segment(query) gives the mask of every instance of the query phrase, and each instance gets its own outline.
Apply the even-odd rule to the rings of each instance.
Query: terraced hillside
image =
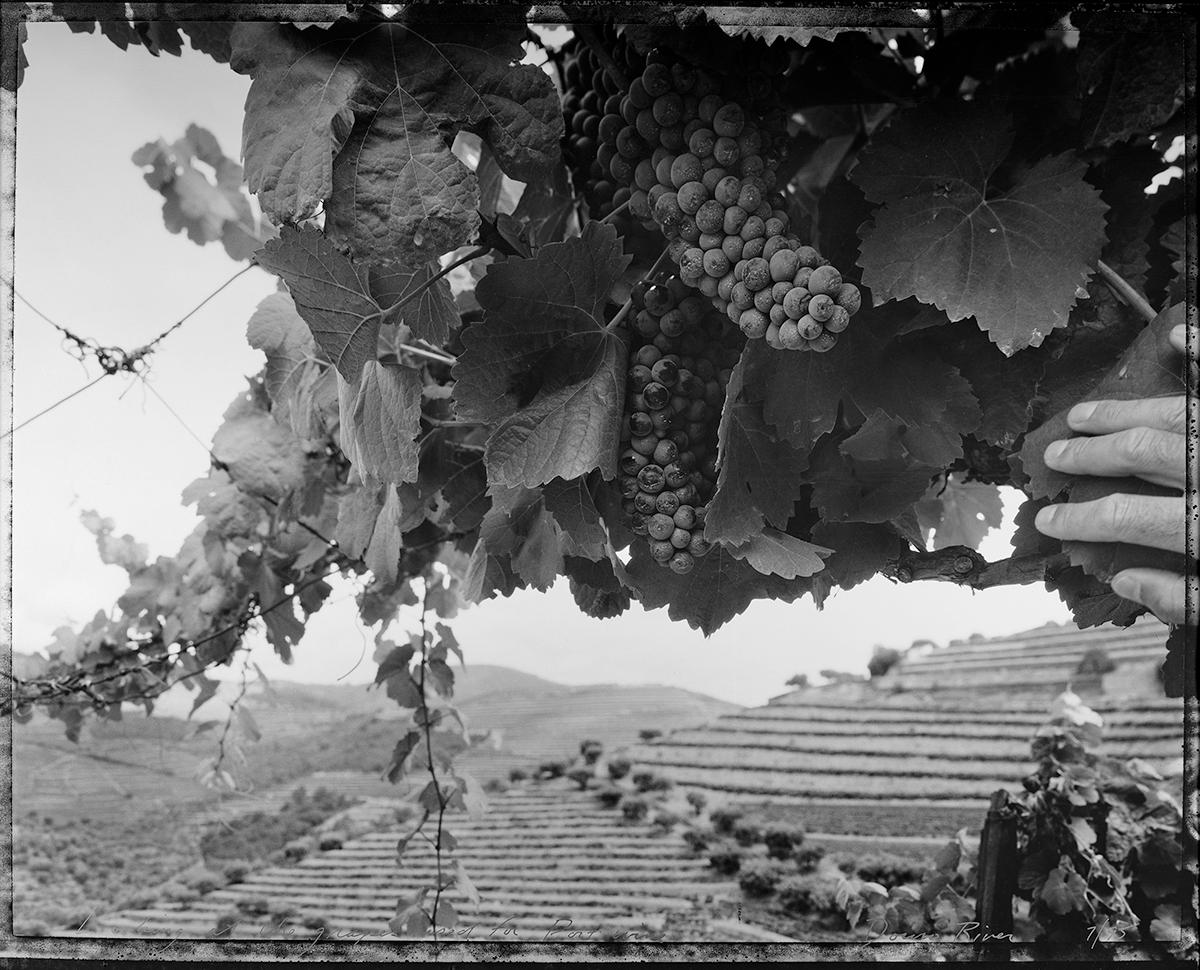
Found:
[[[1107,626],[1083,631],[1070,624],[1046,626],[1005,637],[952,641],[948,646],[923,653],[910,653],[889,676],[888,683],[907,690],[948,690],[967,688],[976,693],[1000,690],[1040,695],[1060,691],[1070,683],[1080,683],[1077,667],[1087,650],[1100,647],[1118,668],[1104,679],[1103,689],[1115,694],[1126,694],[1136,681],[1129,675],[1134,669],[1163,662],[1167,628],[1155,618],[1144,618],[1125,628]]]
[[[737,892],[735,885],[714,880],[704,858],[691,854],[678,834],[662,834],[648,824],[622,822],[620,813],[603,809],[592,795],[570,789],[565,782],[553,782],[492,796],[489,810],[476,819],[454,816],[449,825],[459,842],[458,854],[482,899],[476,908],[457,890],[449,894],[461,916],[454,938],[513,942],[599,940],[607,933],[654,934],[704,912],[720,914],[721,900]],[[296,938],[299,920],[321,918],[328,924],[324,937],[388,938],[388,922],[401,895],[435,883],[434,853],[425,841],[413,840],[400,867],[395,860],[396,831],[384,829],[286,867],[272,867],[250,875],[242,883],[215,890],[188,904],[169,904],[101,916],[89,927],[92,935],[119,936],[157,935],[190,939],[210,936],[221,914],[238,913],[232,938]],[[349,811],[359,819],[386,816],[395,809],[395,800],[371,799]],[[278,917],[245,915],[269,906],[273,913],[293,909],[293,925],[281,926]],[[725,931],[729,939],[757,938],[749,928],[741,934]]]
[[[1050,700],[1070,679],[1087,649],[1101,645],[1118,666],[1103,684],[1110,692],[1089,695],[1089,703],[1105,717],[1105,749],[1116,756],[1142,758],[1172,775],[1182,767],[1182,706],[1163,697],[1120,697],[1121,669],[1162,658],[1165,629],[1154,620],[1123,630],[1086,631],[1054,626],[993,640],[959,642],[904,661],[885,677],[871,681],[805,689],[777,697],[765,706],[742,711],[632,747],[629,755],[639,766],[653,768],[683,786],[732,800],[771,803],[771,812],[800,822],[811,832],[833,836],[944,837],[964,825],[978,829],[988,796],[998,788],[1013,788],[1030,769],[1030,741],[1047,716]],[[1003,694],[987,690],[1005,684]]]

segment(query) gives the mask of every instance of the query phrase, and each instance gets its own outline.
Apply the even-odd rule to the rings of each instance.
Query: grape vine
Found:
[[[53,13],[124,46],[177,55],[185,42],[249,80],[240,166],[195,125],[177,142],[151,141],[133,156],[163,204],[164,225],[279,281],[246,326],[265,368],[225,414],[206,474],[183,491],[201,519],[176,556],[154,561],[103,518],[89,518],[103,558],[130,576],[114,616],[103,612],[14,668],[3,703],[19,720],[41,705],[76,737],[87,714],[115,717],[126,700],[146,705],[176,682],[212,697],[211,668],[234,662],[253,623],[286,661],[339,576],[357,585],[360,619],[375,631],[381,684],[415,714],[392,768],[428,767],[430,813],[465,803],[471,789],[435,751],[453,713],[432,714],[425,687],[447,700],[452,635],[425,617],[566,579],[581,611],[616,618],[637,602],[709,634],[762,599],[815,601],[878,576],[987,586],[1042,582],[1065,601],[1081,626],[1130,623],[1145,611],[1107,587],[1117,562],[1194,572],[1195,536],[1187,556],[1048,539],[1032,526],[1040,505],[1112,494],[1129,483],[1055,474],[1041,459],[1072,405],[1091,396],[1148,397],[1195,391],[1195,365],[1169,349],[1166,332],[1187,318],[1185,255],[1195,213],[1175,166],[1193,92],[1177,66],[1191,43],[1184,15],[1005,9],[908,11],[885,27],[806,9],[751,13],[670,6],[619,25],[576,12],[565,30],[528,22],[524,8],[332,5],[321,22],[197,21],[187,5],[53,3]],[[986,530],[962,508],[997,509],[1000,486],[1024,492],[1011,559],[989,563],[975,551]],[[27,4],[5,4],[5,87],[13,91],[30,70],[19,47]],[[1195,682],[1187,629],[1175,628],[1168,644],[1163,683],[1176,696]],[[406,929],[439,924],[447,878],[396,916]],[[421,606],[421,632],[407,645],[386,645],[385,632],[404,608]],[[78,348],[123,371],[156,345],[123,356],[77,341]]]

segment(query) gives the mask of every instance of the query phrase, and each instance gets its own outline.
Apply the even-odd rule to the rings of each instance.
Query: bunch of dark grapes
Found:
[[[615,183],[599,153],[601,124],[604,118],[617,112],[621,98],[618,83],[606,72],[591,48],[576,37],[562,47],[565,88],[562,102],[565,126],[564,155],[577,191],[586,201],[593,218],[602,218],[629,200],[631,190]],[[644,69],[645,59],[620,37],[611,25],[596,25],[603,43],[621,69],[636,77]]]
[[[625,446],[619,461],[624,509],[636,534],[647,538],[652,558],[685,575],[711,547],[702,534],[709,500],[715,487],[717,430],[730,372],[740,353],[742,340],[737,332],[727,327],[703,297],[690,290],[677,275],[659,283],[639,282],[632,290],[631,351],[622,439]]]
[[[815,250],[790,234],[784,196],[774,190],[785,130],[783,112],[771,101],[770,77],[752,75],[741,87],[747,107],[730,97],[731,82],[657,50],[618,102],[619,119],[608,113],[600,124],[597,154],[615,185],[630,189],[630,211],[647,225],[661,227],[683,282],[698,289],[750,339],[764,338],[775,349],[828,351],[860,305],[860,292]]]

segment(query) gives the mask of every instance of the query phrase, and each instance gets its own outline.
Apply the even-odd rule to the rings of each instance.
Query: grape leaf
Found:
[[[634,543],[628,567],[628,584],[637,590],[639,601],[647,611],[668,606],[668,614],[672,620],[684,620],[694,629],[698,629],[708,636],[741,613],[756,599],[766,598],[792,602],[811,590],[811,581],[805,578],[788,579],[761,574],[748,563],[738,559],[723,546],[716,546],[705,556],[697,560],[693,570],[685,576],[676,574],[651,558],[646,543]]]
[[[884,524],[820,522],[812,531],[813,541],[834,550],[825,563],[827,576],[842,589],[849,589],[871,578],[908,549],[908,544],[890,527]]]
[[[408,327],[414,337],[439,345],[446,343],[452,330],[459,322],[459,316],[448,278],[443,277],[430,284],[431,279],[439,270],[437,262],[427,262],[415,268],[405,263],[393,261],[385,263],[372,263],[369,272],[370,294],[385,311],[381,316],[382,323],[398,323]],[[391,312],[385,312],[403,301],[404,305]]]
[[[1077,68],[1083,96],[1082,127],[1088,147],[1107,146],[1151,131],[1168,121],[1182,102],[1185,88],[1185,54],[1187,22],[1157,13],[1128,11],[1112,12],[1097,10],[1073,16],[1073,24],[1080,29]]]
[[[238,564],[258,599],[261,617],[266,627],[268,641],[286,664],[292,661],[292,647],[297,644],[304,635],[305,625],[295,614],[293,597],[285,594],[280,576],[259,556],[251,552],[245,552],[241,557]]]
[[[765,521],[782,528],[786,526],[804,481],[803,474],[807,466],[806,456],[768,425],[763,416],[763,404],[741,401],[746,384],[744,376],[751,367],[746,353],[739,360],[730,377],[718,431],[718,482],[709,506],[704,535],[711,541],[739,545],[760,534]]]
[[[417,482],[419,453],[416,439],[419,434],[423,383],[419,372],[412,368],[372,361],[365,366],[357,381],[338,380],[340,411],[340,448],[363,479],[396,483]]]
[[[401,257],[438,255],[467,241],[479,226],[477,180],[449,147],[458,130],[475,131],[488,143],[505,173],[526,182],[543,174],[558,158],[563,127],[558,98],[548,75],[535,66],[517,64],[523,57],[524,24],[487,22],[460,9],[454,20],[415,9],[405,12],[406,23],[336,23],[325,31],[301,31],[283,24],[239,22],[232,31],[232,68],[253,78],[247,101],[244,148],[249,186],[276,221],[297,221],[325,205],[326,229],[345,240],[353,250],[390,251]]]
[[[1189,680],[1187,666],[1187,658],[1188,644],[1192,641],[1188,634],[1189,632],[1183,625],[1172,627],[1166,644],[1167,655],[1161,666],[1160,673],[1166,696],[1174,698],[1195,696],[1196,688],[1194,674]]]
[[[366,362],[376,360],[381,310],[371,293],[366,270],[341,253],[321,232],[311,228],[299,229],[284,225],[277,240],[269,241],[256,256],[256,262],[264,269],[282,277],[287,284],[297,310],[309,326],[317,343],[347,381],[358,381]]]
[[[989,531],[1000,526],[1003,518],[1003,505],[998,487],[985,483],[964,481],[959,473],[948,476],[944,484],[935,484],[915,508],[923,531],[934,535],[930,548],[935,550],[957,545],[964,545],[976,550]]]
[[[931,478],[939,469],[916,461],[905,445],[903,425],[876,415],[840,445],[833,436],[824,436],[811,453],[811,467],[806,477],[814,484],[813,501],[825,518],[835,522],[886,522],[901,514],[924,494]]]
[[[230,476],[242,489],[278,500],[293,490],[303,487],[305,476],[305,455],[300,441],[254,402],[250,395],[240,395],[227,409],[221,426],[214,435],[211,448],[213,456],[229,469]]]
[[[743,543],[728,548],[732,556],[748,563],[761,573],[780,576],[785,579],[811,576],[825,568],[824,557],[831,554],[832,550],[805,541],[775,529],[768,528]]]
[[[477,288],[477,297],[485,312],[485,322],[468,327],[461,337],[466,348],[454,367],[456,401],[460,415],[492,427],[485,449],[490,481],[502,485],[540,485],[558,477],[573,480],[598,467],[607,479],[616,473],[627,350],[622,338],[606,329],[602,317],[609,290],[629,263],[613,227],[590,222],[581,236],[544,246],[530,259],[513,258],[493,264]]]
[[[563,239],[576,216],[575,198],[571,190],[566,165],[557,164],[549,177],[536,180],[526,186],[513,213],[513,218],[521,224],[524,236],[534,250],[544,245]]]
[[[105,563],[118,565],[131,575],[147,566],[148,547],[144,544],[137,542],[132,535],[114,536],[115,522],[110,518],[102,517],[94,510],[85,510],[80,515],[80,520],[86,529],[95,536],[101,561]]]
[[[483,449],[443,440],[426,447],[422,456],[421,469],[422,491],[428,494],[439,491],[445,503],[444,517],[459,531],[471,532],[478,526],[490,506]]]
[[[562,531],[563,546],[565,554],[595,560],[606,558],[607,553],[607,536],[586,478],[575,479],[568,481],[556,478],[545,486],[542,491],[545,507],[552,515]]]
[[[1088,280],[1104,240],[1104,206],[1097,192],[1082,179],[1086,164],[1068,153],[1046,158],[1023,170],[1003,192],[991,184],[1013,140],[1009,119],[994,108],[957,103],[919,106],[896,115],[862,153],[850,176],[871,199],[881,204],[872,223],[860,229],[862,278],[877,300],[912,296],[942,308],[953,321],[971,316],[1008,357],[1026,346],[1038,346],[1053,328],[1065,326],[1078,289]]]
[[[613,562],[608,559],[593,560],[568,555],[564,562],[564,572],[569,578],[569,587],[577,604],[582,611],[593,618],[602,619],[612,618],[623,614],[631,604],[630,590],[624,585],[614,569]]]
[[[1049,907],[1053,912],[1061,916],[1076,910],[1083,910],[1086,905],[1086,883],[1077,872],[1065,870],[1060,867],[1055,867],[1049,873],[1038,895]]]

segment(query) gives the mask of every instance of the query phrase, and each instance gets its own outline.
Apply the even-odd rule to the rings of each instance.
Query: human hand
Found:
[[[1041,533],[1062,540],[1128,543],[1182,553],[1186,552],[1184,489],[1187,463],[1185,395],[1141,400],[1082,402],[1071,409],[1066,420],[1072,429],[1086,436],[1056,441],[1047,446],[1043,461],[1052,469],[1068,474],[1118,477],[1133,476],[1180,492],[1179,496],[1141,496],[1116,493],[1094,501],[1046,506],[1038,514],[1034,523]],[[1186,599],[1196,597],[1196,578],[1161,569],[1131,568],[1119,571],[1111,580],[1112,589],[1120,596],[1145,606],[1166,623],[1184,623]],[[1185,328],[1181,325],[1171,330],[1170,343],[1182,353],[1185,349]]]

